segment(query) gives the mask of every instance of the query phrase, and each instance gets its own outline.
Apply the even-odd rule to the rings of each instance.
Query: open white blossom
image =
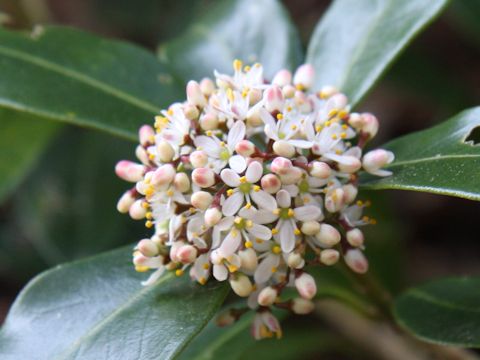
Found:
[[[313,311],[312,299],[316,293],[315,279],[307,272],[311,265],[333,265],[341,259],[355,272],[364,273],[369,267],[363,252],[366,243],[360,227],[376,221],[362,214],[369,203],[357,200],[359,172],[364,171],[376,176],[389,176],[391,172],[382,168],[394,161],[393,153],[379,148],[363,155],[364,146],[378,132],[378,120],[370,113],[351,113],[347,97],[329,85],[311,93],[314,71],[311,65],[301,65],[293,75],[287,70],[280,70],[270,82],[264,79],[262,65],[245,66],[238,60],[234,60],[234,76],[214,72],[216,81],[206,78],[200,82],[190,81],[186,87],[186,101],[173,104],[156,117],[153,127],[144,124],[139,132],[140,144],[135,151],[140,163],[123,160],[116,165],[116,174],[135,185],[119,199],[117,209],[135,219],[144,219],[146,227],[155,230],[151,238],[141,240],[132,252],[135,269],[140,272],[153,270],[144,285],[153,284],[164,272],[173,271],[178,277],[188,272],[192,280],[204,286],[211,277],[215,281],[227,281],[238,296],[248,298],[248,307],[257,311],[252,327],[252,334],[257,339],[281,335],[280,325],[270,308],[279,307],[301,315]],[[281,292],[288,287],[295,289],[299,297],[285,302],[280,301]],[[241,310],[222,317],[222,323],[234,321]]]

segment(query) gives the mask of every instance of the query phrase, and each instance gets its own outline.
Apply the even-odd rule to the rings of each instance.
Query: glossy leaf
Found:
[[[157,114],[160,108],[179,98],[178,89],[165,67],[159,63],[155,56],[140,48],[122,42],[103,39],[78,30],[56,27],[36,28],[31,34],[9,31],[0,29],[0,106],[45,118],[103,130],[135,141],[138,127],[142,124],[152,122],[153,116]]]
[[[393,140],[383,147],[395,152],[396,160],[387,168],[393,172],[392,176],[376,179],[370,176],[365,176],[361,179],[364,187],[372,189],[396,189],[422,191],[455,196],[475,200],[480,200],[480,149],[479,141],[480,117],[480,108],[478,107],[463,112],[449,120],[429,129],[418,132]]]
[[[5,360],[24,358],[33,359],[99,359],[104,358],[127,359],[171,359],[206,325],[223,301],[229,288],[223,283],[211,282],[204,287],[192,282],[187,275],[179,279],[169,273],[152,286],[142,288],[140,281],[149,275],[144,273],[138,274],[132,268],[130,246],[70,264],[60,266],[42,274],[30,282],[12,306],[0,335],[0,357]]]
[[[316,87],[319,88],[324,85],[332,85],[342,90],[349,97],[351,105],[356,105],[379,78],[395,58],[422,29],[433,20],[446,5],[449,0],[417,0],[413,1],[379,0],[356,1],[352,0],[336,0],[328,10],[315,29],[308,48],[307,57],[307,62],[312,63],[316,70]]]
[[[280,2],[276,0],[230,0],[221,2],[207,9],[205,16],[191,26],[182,36],[160,47],[159,52],[160,56],[174,72],[178,77],[184,80],[194,79],[198,80],[206,76],[212,77],[215,70],[228,73],[232,72],[232,61],[237,58],[247,63],[260,62],[264,65],[266,76],[270,78],[279,70],[283,68],[295,68],[301,60],[301,54],[300,41],[296,30],[291,23],[288,15]]]
[[[464,278],[453,278],[443,279],[410,289],[398,298],[395,303],[395,316],[400,325],[418,337],[426,341],[457,346],[480,348],[480,278],[466,277]]]
[[[0,175],[0,204],[9,192],[13,190],[29,171],[50,141],[55,134],[59,124],[51,122],[40,122],[28,115],[0,108]]]

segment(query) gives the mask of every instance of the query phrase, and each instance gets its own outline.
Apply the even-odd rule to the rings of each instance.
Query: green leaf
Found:
[[[480,150],[479,142],[480,116],[480,107],[466,110],[449,120],[429,129],[414,133],[394,140],[383,147],[394,152],[396,159],[387,169],[392,171],[394,175],[383,178],[376,178],[366,175],[362,177],[361,182],[365,188],[374,189],[396,189],[420,191],[449,195],[475,200],[480,200]]]
[[[131,248],[127,247],[69,264],[59,266],[42,274],[30,282],[12,306],[0,335],[1,359],[93,359],[112,358],[125,360],[132,359],[171,359],[204,327],[220,306],[229,289],[225,284],[211,281],[205,287],[194,283],[186,276],[177,278],[170,274],[165,275],[154,285],[142,288],[140,281],[149,275],[144,273],[138,274],[133,270],[131,262]]]
[[[237,58],[248,63],[259,62],[263,64],[266,76],[271,77],[279,70],[283,68],[295,68],[301,60],[301,54],[300,41],[297,33],[281,3],[276,0],[227,0],[208,9],[207,15],[192,25],[183,35],[159,48],[159,55],[182,80],[194,79],[198,80],[206,76],[212,77],[214,71],[232,73],[232,61]]]
[[[34,118],[27,115],[0,108],[0,175],[0,204],[4,199],[17,186],[32,167],[44,149],[55,134],[59,125],[52,122],[39,122]]]
[[[313,64],[316,70],[316,85],[317,89],[324,85],[332,85],[342,90],[349,98],[352,105],[356,105],[374,84],[392,62],[416,35],[436,17],[447,4],[449,0],[417,0],[413,1],[377,0],[358,1],[354,0],[336,0],[331,6],[317,26],[311,39],[308,49],[306,62]]]
[[[465,277],[463,278],[451,278],[438,280],[419,287],[410,289],[396,299],[394,312],[398,323],[416,336],[426,341],[457,346],[480,348],[480,277]]]
[[[0,106],[40,117],[103,130],[135,141],[139,125],[149,123],[162,107],[179,98],[178,88],[169,74],[164,65],[160,64],[154,55],[138,47],[121,42],[103,39],[78,30],[56,27],[36,28],[31,34],[9,31],[0,29]]]

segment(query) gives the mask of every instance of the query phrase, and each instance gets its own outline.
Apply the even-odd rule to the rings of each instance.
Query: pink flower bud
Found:
[[[322,87],[319,93],[320,98],[325,99],[327,99],[334,95],[338,93],[338,91],[335,87],[327,85],[327,86]]]
[[[180,247],[176,253],[176,256],[179,261],[184,264],[189,264],[194,262],[197,256],[197,249],[191,245],[185,245]]]
[[[191,205],[198,209],[205,210],[209,207],[213,199],[213,197],[210,193],[203,191],[198,191],[194,193],[193,193],[191,197]]]
[[[132,219],[136,220],[140,220],[145,218],[147,211],[142,205],[144,201],[140,199],[135,201],[129,209],[129,214]]]
[[[206,131],[210,130],[214,130],[218,128],[219,124],[219,120],[216,114],[212,112],[208,112],[200,117],[199,123],[201,128]]]
[[[354,271],[354,272],[362,274],[366,273],[368,270],[368,262],[364,255],[362,251],[358,249],[349,249],[346,253],[344,257],[346,263],[348,267]]]
[[[199,114],[198,108],[195,105],[187,103],[184,107],[183,110],[185,117],[190,120],[193,120],[198,118]]]
[[[207,78],[203,78],[200,82],[200,88],[203,94],[207,97],[209,97],[215,90],[215,85],[213,81],[211,79]]]
[[[391,175],[391,171],[379,170],[384,166],[391,163],[394,159],[394,155],[392,152],[381,149],[377,149],[367,153],[363,158],[363,167],[366,171],[375,175],[382,176],[386,176]]]
[[[249,103],[251,106],[259,102],[262,98],[263,93],[262,92],[260,89],[251,89],[249,92]]]
[[[115,169],[116,175],[122,179],[129,182],[137,182],[142,179],[145,172],[145,166],[126,160],[122,160],[117,163]]]
[[[174,178],[174,185],[176,190],[182,193],[183,193],[187,192],[190,188],[190,180],[187,174],[182,172],[181,173],[177,173]]]
[[[363,245],[364,241],[364,236],[361,230],[357,228],[355,228],[350,230],[346,233],[346,237],[349,244],[354,247],[360,247]]]
[[[364,125],[364,119],[360,114],[356,113],[350,113],[348,121],[349,125],[358,130],[361,130]]]
[[[262,189],[271,194],[273,194],[280,190],[282,184],[281,183],[280,179],[276,175],[272,174],[266,174],[268,175],[264,175],[261,179],[261,183]]]
[[[312,236],[317,234],[320,230],[320,223],[316,221],[307,221],[302,224],[301,229],[302,233],[303,233],[306,235]]]
[[[344,192],[342,188],[337,188],[327,193],[327,194],[325,198],[325,206],[328,211],[332,213],[340,211],[343,208],[344,204]]]
[[[208,158],[207,154],[203,151],[202,150],[199,150],[192,152],[189,157],[190,162],[194,168],[200,168],[206,166],[208,162]]]
[[[206,225],[211,227],[212,226],[216,225],[222,218],[222,213],[219,209],[215,207],[216,208],[210,208],[206,210],[204,218],[205,222]]]
[[[149,125],[144,125],[140,127],[139,132],[139,141],[142,146],[148,146],[149,144],[153,144],[153,141],[155,136],[155,132],[153,128]]]
[[[341,93],[336,93],[338,94],[333,95],[328,101],[334,109],[344,109],[348,104],[348,99],[345,95]]]
[[[293,98],[296,92],[296,90],[294,86],[290,85],[287,85],[283,87],[282,93],[284,97],[284,98],[289,99]]]
[[[176,241],[171,244],[169,255],[172,262],[180,262],[180,260],[178,257],[178,253],[179,249],[185,245],[185,242],[181,241]]]
[[[238,296],[242,297],[246,297],[250,295],[253,290],[253,287],[250,280],[246,275],[239,273],[231,277],[229,281],[232,289]]]
[[[287,174],[289,170],[293,167],[292,163],[290,160],[283,157],[277,157],[272,161],[271,166],[271,171],[278,174],[282,175]]]
[[[314,310],[315,306],[313,302],[309,300],[302,298],[295,298],[294,300],[293,298],[291,305],[292,312],[298,315],[305,315],[310,313]]]
[[[313,298],[316,294],[317,290],[316,284],[314,279],[310,274],[303,272],[302,274],[295,279],[295,286],[297,290],[301,297],[309,300]]]
[[[315,238],[321,246],[331,247],[339,243],[341,239],[341,236],[338,230],[334,227],[328,224],[322,223],[320,226],[320,230],[315,236]]]
[[[296,152],[295,147],[286,141],[280,140],[276,141],[275,141],[273,145],[273,149],[274,153],[278,155],[283,157],[290,158],[294,156]]]
[[[340,255],[338,251],[333,249],[326,249],[321,252],[320,257],[320,261],[324,264],[330,266],[335,264],[338,262]]]
[[[174,168],[171,164],[166,164],[161,166],[153,173],[153,174],[151,178],[151,184],[155,186],[164,186],[169,184],[173,181],[176,174],[176,172]]]
[[[326,179],[330,177],[331,175],[331,169],[329,165],[327,163],[318,161],[314,161],[311,165],[310,171],[310,175],[321,179]]]
[[[338,162],[338,167],[341,172],[349,173],[353,173],[357,171],[361,168],[362,164],[360,160],[354,156],[344,155],[345,156],[341,156],[341,162]]]
[[[287,264],[290,268],[297,269],[303,268],[304,264],[305,266],[305,261],[302,256],[299,253],[293,252],[289,254],[287,260]]]
[[[282,69],[275,75],[271,83],[280,87],[283,87],[290,84],[292,80],[292,76],[291,72],[285,69]]]
[[[239,253],[238,253],[241,263],[241,268],[246,271],[253,271],[257,268],[258,262],[258,258],[257,254],[255,250],[251,248],[247,248],[247,249],[239,251]]]
[[[377,118],[372,114],[368,113],[362,113],[363,123],[362,132],[368,134],[370,138],[372,138],[376,135],[378,131],[379,125]]]
[[[248,157],[252,155],[255,151],[255,146],[251,141],[247,140],[242,140],[236,144],[235,147],[235,151],[239,154],[245,157]]]
[[[296,71],[294,75],[293,81],[294,85],[298,87],[303,90],[308,89],[312,86],[314,81],[315,71],[312,65],[310,64],[302,64]]]
[[[166,163],[172,161],[173,157],[175,156],[175,152],[172,146],[167,141],[163,140],[157,142],[157,146],[156,144],[158,157],[162,162]]]
[[[286,185],[290,185],[298,183],[302,178],[303,174],[302,170],[300,168],[296,167],[291,167],[293,168],[288,169],[285,174],[280,175],[280,177],[282,184]]]
[[[145,165],[149,165],[150,163],[149,155],[148,154],[146,150],[142,145],[138,145],[135,150],[135,154],[138,160],[139,160]]]
[[[148,239],[143,239],[138,243],[137,247],[140,252],[144,255],[148,257],[153,257],[157,255],[158,255],[158,247],[152,240]]]
[[[265,91],[264,95],[265,103],[265,107],[268,112],[281,111],[283,110],[284,103],[284,99],[282,91],[279,87],[274,85],[270,87]]]
[[[204,188],[210,187],[214,185],[215,183],[215,174],[212,169],[206,168],[197,168],[193,170],[192,175],[192,181],[197,185]]]
[[[196,81],[190,80],[187,84],[186,90],[187,98],[188,103],[192,104],[201,108],[205,107],[207,103],[206,99],[201,90],[200,86]]]
[[[268,286],[263,289],[260,292],[258,296],[258,304],[262,306],[268,306],[272,305],[275,301],[278,295],[278,291],[272,287]]]
[[[134,202],[135,202],[136,198],[133,196],[132,191],[129,190],[122,195],[117,204],[117,210],[121,213],[127,213]]]
[[[350,204],[354,201],[357,196],[358,192],[358,188],[355,185],[351,184],[347,184],[343,186],[342,187],[342,188],[344,192],[344,201],[346,204]]]

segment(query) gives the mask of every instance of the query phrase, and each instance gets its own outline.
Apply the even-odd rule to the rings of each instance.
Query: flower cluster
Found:
[[[298,314],[305,314],[313,310],[312,300],[317,291],[314,279],[305,268],[307,264],[334,265],[341,257],[354,272],[363,273],[368,270],[368,262],[363,254],[364,236],[359,227],[375,221],[362,214],[369,202],[356,201],[358,172],[362,170],[381,177],[390,175],[382,167],[393,161],[394,154],[379,148],[362,155],[365,144],[378,132],[377,118],[369,113],[351,113],[346,96],[328,85],[316,93],[310,92],[314,77],[313,66],[306,64],[299,67],[293,75],[287,70],[280,70],[269,83],[264,79],[262,65],[243,66],[241,61],[235,59],[233,76],[215,72],[215,81],[205,77],[201,82],[191,81],[186,85],[186,102],[173,104],[156,117],[153,127],[146,125],[139,130],[140,143],[135,152],[141,163],[120,160],[116,167],[117,176],[136,185],[124,194],[118,202],[118,210],[138,220],[145,219],[147,228],[154,228],[153,237],[139,241],[134,251],[133,262],[137,271],[154,270],[144,284],[152,284],[166,271],[173,271],[178,277],[187,272],[193,280],[203,285],[212,277],[218,281],[227,281],[238,296],[248,298],[248,306],[258,311],[252,326],[252,334],[256,339],[281,334],[279,323],[270,311],[272,306],[286,308]],[[296,288],[297,297],[284,301],[280,296],[286,287]],[[235,311],[222,316],[220,322],[224,324],[236,319],[241,312]]]

